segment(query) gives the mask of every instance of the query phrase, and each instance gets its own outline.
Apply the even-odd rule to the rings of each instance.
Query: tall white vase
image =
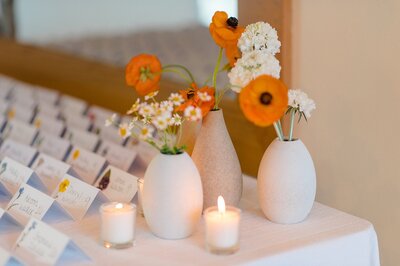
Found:
[[[165,155],[160,153],[152,160],[147,169],[144,177],[143,196],[143,209],[146,221],[151,231],[158,237],[165,239],[178,239],[185,238],[191,235],[197,226],[201,216],[203,204],[203,197],[201,179],[198,171],[190,156],[186,153],[175,155]]]
[[[308,216],[314,203],[316,191],[316,177],[314,165],[311,157],[307,149],[301,140],[287,141],[282,141],[275,139],[269,146],[264,154],[259,167],[257,183],[259,200],[261,208],[265,216],[273,222],[284,224],[289,224],[301,222]]]

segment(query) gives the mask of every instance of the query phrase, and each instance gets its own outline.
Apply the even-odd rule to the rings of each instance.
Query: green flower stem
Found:
[[[284,136],[282,127],[280,119],[277,121],[279,128],[280,132],[282,137],[283,140],[284,138]]]
[[[278,122],[273,122],[273,125],[276,132],[280,141],[283,141],[283,136],[282,138],[281,132],[279,128]]]
[[[223,48],[220,48],[218,57],[217,62],[215,66],[213,74],[212,85],[215,90],[215,96],[217,99],[219,94],[217,89],[216,88],[216,84],[217,76],[221,61],[223,52]],[[218,109],[218,106],[214,106],[214,109]]]
[[[217,75],[223,71],[228,71],[230,69],[230,65],[228,62],[225,66],[218,70],[218,71]],[[206,86],[212,78],[213,76],[213,74],[211,74],[204,83],[203,86]]]
[[[289,141],[292,141],[293,137],[294,122],[295,118],[295,109],[292,109],[290,115],[290,126],[289,137]]]
[[[163,72],[169,72],[177,74],[182,78],[189,84],[192,84],[194,81],[190,79],[180,71],[177,69],[169,68],[171,69],[163,69],[162,73]]]
[[[163,66],[162,70],[163,69],[164,70],[168,69],[179,68],[185,71],[188,75],[189,76],[192,83],[195,83],[195,80],[192,74],[185,66],[177,64],[170,64],[172,65],[167,65]]]

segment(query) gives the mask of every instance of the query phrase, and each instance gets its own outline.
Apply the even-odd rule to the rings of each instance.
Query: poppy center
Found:
[[[232,28],[236,29],[236,28],[238,25],[238,19],[234,17],[229,17],[226,22],[227,22],[228,26],[232,27]]]
[[[271,102],[273,97],[272,96],[269,92],[265,92],[261,94],[259,100],[260,98],[260,102],[264,105],[269,105]]]
[[[191,90],[187,92],[187,98],[190,99],[194,97],[195,93],[195,91],[193,90]]]

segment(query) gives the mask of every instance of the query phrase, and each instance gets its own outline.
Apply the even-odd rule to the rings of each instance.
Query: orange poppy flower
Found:
[[[225,49],[225,53],[231,67],[235,67],[234,66],[237,60],[241,57],[241,53],[239,49],[236,44],[235,45],[229,46],[228,45]]]
[[[229,46],[237,46],[237,42],[244,30],[244,28],[238,25],[238,20],[233,17],[228,17],[228,13],[221,11],[216,11],[213,16],[209,28],[210,33],[212,37],[218,46],[225,48]]]
[[[133,86],[135,88],[139,95],[143,96],[155,91],[159,89],[159,83],[161,76],[161,72],[162,68],[161,64],[159,60],[156,56],[147,54],[140,54],[140,55],[133,57],[127,65],[126,67],[125,76],[126,81],[129,86]]]
[[[261,75],[252,81],[244,88],[242,90],[239,96],[239,100],[240,106],[246,118],[258,126],[265,127],[270,125],[274,122],[281,118],[284,114],[288,105],[288,90],[284,83],[274,77],[267,75]]]
[[[205,117],[208,113],[214,106],[215,102],[215,89],[211,87],[205,86],[202,88],[198,89],[197,85],[193,83],[190,88],[186,89],[188,90],[183,90],[179,91],[179,92],[184,99],[184,103],[177,107],[175,111],[183,111],[189,106],[199,107],[200,108],[202,112],[202,116]],[[205,95],[205,92],[208,97],[210,98],[207,100],[202,100],[200,96],[201,94]]]

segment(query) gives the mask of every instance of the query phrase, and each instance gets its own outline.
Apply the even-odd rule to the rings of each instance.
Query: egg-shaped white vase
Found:
[[[190,236],[196,228],[200,220],[203,206],[203,196],[201,180],[199,173],[194,163],[189,155],[186,152],[178,155],[171,155],[159,154],[152,160],[147,169],[144,178],[142,205],[146,221],[152,233],[158,237],[165,239],[181,239]]]
[[[285,224],[299,223],[307,217],[311,210],[315,199],[316,189],[316,176],[313,161],[307,149],[301,140],[286,141],[282,141],[275,139],[266,150],[264,154],[259,167],[257,183],[259,202],[264,215],[271,221],[276,223]]]

